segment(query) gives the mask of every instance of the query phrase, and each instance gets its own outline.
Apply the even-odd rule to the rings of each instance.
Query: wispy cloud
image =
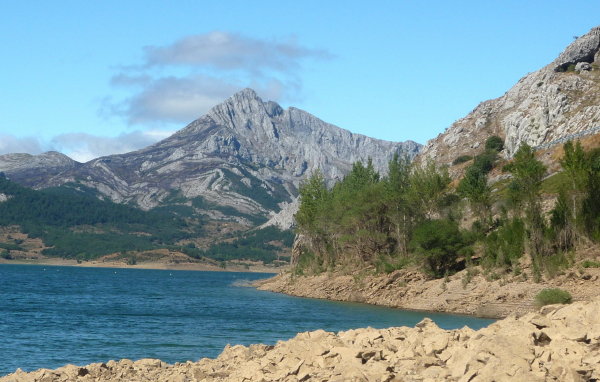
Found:
[[[44,151],[43,145],[38,138],[32,137],[17,137],[13,135],[5,134],[0,134],[0,154],[15,153],[21,153],[38,154]]]
[[[83,133],[68,133],[59,135],[53,138],[50,143],[55,149],[64,153],[74,159],[80,162],[86,162],[97,157],[114,154],[119,154],[137,150],[148,146],[171,135],[173,131],[166,131],[154,130],[152,131],[137,131],[121,134],[115,137],[106,137]]]
[[[301,46],[293,39],[286,41],[268,41],[251,38],[236,34],[218,31],[185,37],[167,46],[148,46],[144,48],[146,64],[150,66],[157,65],[163,66],[170,65],[204,66],[226,70],[240,70],[259,73],[268,70],[275,70],[279,72],[287,72],[297,69],[301,60],[309,58],[323,59],[332,57],[329,53],[323,50],[311,49]]]
[[[300,69],[303,62],[310,59],[319,60],[331,58],[331,54],[323,50],[306,48],[293,39],[285,41],[267,41],[221,31],[184,37],[166,46],[147,46],[143,48],[143,65],[125,67],[111,79],[111,84],[132,92],[130,96],[121,99],[107,98],[100,111],[103,116],[121,116],[131,125],[159,126],[164,124],[187,123],[200,116],[232,94],[246,87],[252,87],[264,98],[278,101],[294,99],[301,91]]]

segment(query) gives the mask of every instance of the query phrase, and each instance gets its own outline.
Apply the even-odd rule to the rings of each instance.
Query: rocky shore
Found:
[[[387,274],[358,273],[346,274],[340,272],[324,273],[314,276],[295,276],[289,272],[280,274],[273,278],[256,282],[258,289],[304,297],[343,301],[351,301],[411,310],[421,310],[473,315],[482,317],[501,318],[513,314],[521,315],[536,309],[534,302],[536,293],[545,288],[559,288],[569,291],[575,301],[587,301],[598,294],[598,281],[600,277],[600,268],[576,269],[567,270],[564,274],[542,282],[535,283],[523,273],[519,275],[484,275],[477,269],[462,271],[443,279],[430,279],[417,270],[403,269]]]
[[[474,382],[489,381],[595,381],[600,379],[600,298],[590,302],[579,302],[563,306],[548,306],[518,318],[511,316],[477,331],[465,327],[457,330],[442,330],[427,318],[413,328],[399,327],[378,330],[369,328],[333,333],[320,330],[301,333],[291,340],[279,342],[275,345],[227,346],[218,358],[170,365],[155,359],[110,361],[81,367],[69,365],[53,370],[42,369],[28,373],[19,370],[13,374],[0,378],[0,382],[107,381],[171,381],[175,382],[212,381],[401,381],[409,382],[466,381]]]

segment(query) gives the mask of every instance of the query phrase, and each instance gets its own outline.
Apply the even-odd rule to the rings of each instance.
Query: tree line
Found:
[[[544,272],[550,274],[569,262],[569,253],[581,240],[600,241],[600,149],[585,152],[579,143],[566,142],[564,153],[559,194],[554,208],[549,215],[543,213],[541,190],[547,170],[543,163],[536,159],[534,149],[523,143],[512,160],[501,169],[511,175],[509,184],[502,190],[493,190],[488,181],[488,174],[499,165],[498,153],[503,149],[503,141],[495,135],[486,141],[485,150],[473,158],[461,158],[457,163],[470,162],[460,182],[453,182],[446,169],[430,162],[419,166],[397,155],[389,162],[387,174],[383,176],[374,169],[371,161],[354,163],[351,172],[329,189],[321,172],[317,171],[299,187],[300,206],[296,215],[297,233],[301,235],[303,245],[294,270],[299,273],[316,273],[335,268],[373,267],[379,271],[389,272],[416,263],[433,277],[441,277],[474,264],[480,264],[489,270],[520,273],[519,265],[523,254],[530,254],[535,278],[540,278]],[[460,221],[469,210],[475,222],[466,228]]]

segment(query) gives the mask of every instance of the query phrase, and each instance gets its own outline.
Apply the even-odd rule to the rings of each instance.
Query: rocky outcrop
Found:
[[[582,134],[600,125],[600,27],[596,27],[585,35],[580,37],[565,49],[554,62],[543,68],[527,75],[502,96],[496,99],[483,102],[465,117],[457,121],[436,138],[429,141],[423,149],[421,159],[433,159],[440,164],[451,164],[453,160],[462,155],[476,155],[483,150],[482,144],[489,136],[498,135],[505,140],[505,156],[510,159],[521,143],[526,142],[534,148],[573,134]]]
[[[408,382],[467,381],[473,382],[502,381],[594,381],[600,379],[600,300],[564,306],[548,306],[535,313],[530,313],[518,319],[512,316],[477,331],[467,328],[452,330],[442,330],[429,319],[425,319],[413,328],[399,327],[378,330],[370,328],[331,333],[321,330],[301,333],[291,340],[279,342],[275,345],[227,346],[218,358],[170,365],[154,359],[110,361],[81,367],[70,365],[54,370],[43,369],[29,373],[19,371],[1,378],[0,382],[67,381],[260,381],[404,381]]]
[[[28,186],[35,186],[52,179],[62,173],[79,168],[82,164],[75,161],[63,154],[54,151],[50,151],[38,155],[34,155],[23,153],[5,154],[0,156],[0,173],[3,173],[12,180]]]
[[[565,71],[571,65],[577,66],[575,65],[582,63],[589,63],[594,62],[595,56],[600,50],[600,27],[594,27],[586,35],[579,37],[561,53],[553,63],[555,71]]]
[[[283,109],[274,102],[264,101],[251,89],[244,89],[170,137],[144,149],[129,153],[98,158],[82,165],[62,169],[59,174],[41,169],[38,175],[28,180],[21,175],[21,169],[4,167],[0,156],[0,171],[10,171],[11,178],[33,187],[47,187],[75,181],[96,189],[116,202],[125,203],[131,202],[148,209],[161,204],[176,192],[188,200],[199,196],[209,203],[232,208],[242,213],[270,217],[287,205],[292,205],[275,224],[289,226],[300,182],[318,168],[331,183],[344,176],[354,161],[371,159],[378,170],[385,170],[389,160],[396,152],[413,158],[420,148],[419,144],[409,141],[404,143],[384,141],[356,134],[327,123],[304,111],[295,108]]]

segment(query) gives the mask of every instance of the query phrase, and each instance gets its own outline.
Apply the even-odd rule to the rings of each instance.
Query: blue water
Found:
[[[217,356],[226,344],[274,343],[294,336],[298,332],[322,328],[330,332],[362,327],[413,326],[427,315],[441,327],[449,329],[466,325],[473,328],[487,326],[492,320],[453,315],[411,312],[360,304],[333,302],[292,297],[240,286],[249,281],[272,276],[267,274],[62,267],[19,265],[0,265],[0,376],[10,373],[19,367],[27,371],[39,368],[56,368],[68,363],[79,365],[116,359],[159,358],[170,363]]]

